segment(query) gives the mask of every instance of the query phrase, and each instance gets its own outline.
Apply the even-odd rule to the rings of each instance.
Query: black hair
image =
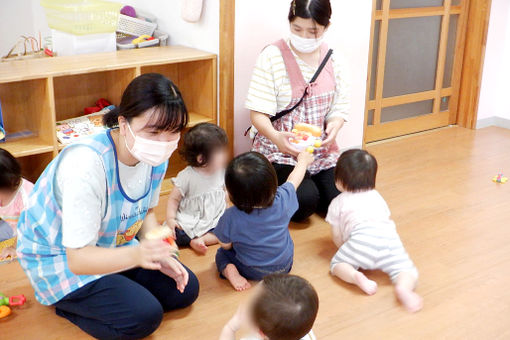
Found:
[[[364,150],[358,149],[352,149],[342,153],[337,162],[335,173],[335,179],[340,182],[345,190],[351,192],[357,192],[375,189],[376,177],[378,166],[377,161],[374,156]]]
[[[286,274],[272,274],[264,277],[262,285],[262,292],[255,300],[253,306],[253,316],[255,324],[265,336],[272,340],[298,340],[304,337],[311,331],[317,315],[319,306],[319,299],[317,293],[311,284],[306,280],[298,276]]]
[[[188,122],[188,113],[180,91],[173,82],[161,74],[153,73],[148,73],[139,76],[132,80],[123,93],[120,105],[113,110],[104,115],[103,122],[106,126],[112,128],[118,126],[118,116],[124,116],[129,122],[134,118],[143,114],[148,110],[153,109],[155,110],[147,126],[156,130],[164,131],[179,132],[185,128]]]
[[[180,151],[181,155],[188,164],[194,167],[203,167],[207,165],[213,153],[217,150],[226,147],[228,144],[228,138],[224,130],[215,124],[207,123],[200,123],[190,129],[184,136],[183,146]],[[201,156],[201,161],[197,160],[199,156]]]
[[[296,17],[307,19],[312,19],[316,23],[323,26],[327,27],[329,26],[332,13],[332,9],[331,7],[330,0],[293,0],[291,3],[289,14],[288,16],[289,22],[293,22]]]
[[[17,190],[22,180],[21,166],[14,156],[4,149],[0,148],[0,189],[3,190],[13,191]]]
[[[229,164],[226,170],[225,179],[226,187],[232,202],[237,208],[249,214],[256,208],[266,208],[271,206],[274,200],[278,185],[277,175],[272,165],[262,154],[255,152],[248,152],[235,157]]]

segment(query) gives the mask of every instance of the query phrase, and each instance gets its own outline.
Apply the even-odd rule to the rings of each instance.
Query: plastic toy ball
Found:
[[[294,124],[294,128],[292,131],[296,136],[288,140],[300,151],[306,150],[311,153],[313,153],[315,149],[322,146],[322,139],[321,141],[322,130],[320,127],[313,125],[304,123]]]
[[[508,180],[508,178],[506,177],[504,177],[502,173],[499,173],[499,174],[493,177],[492,181],[496,183],[498,183],[505,184]]]
[[[10,315],[11,313],[11,309],[7,306],[4,305],[0,306],[0,319],[4,318]]]

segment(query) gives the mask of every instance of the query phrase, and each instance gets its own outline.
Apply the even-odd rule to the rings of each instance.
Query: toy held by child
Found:
[[[224,130],[214,124],[206,123],[201,123],[190,129],[185,135],[181,154],[189,165],[172,180],[175,186],[168,199],[166,223],[175,230],[176,242],[179,247],[189,246],[200,254],[205,254],[209,245],[217,244],[218,240],[212,232],[226,208],[226,196],[224,186],[224,171],[227,161],[227,151],[228,139]]]
[[[339,158],[335,171],[336,186],[342,193],[334,199],[330,205],[326,219],[332,228],[333,241],[339,248],[331,262],[331,273],[346,282],[356,285],[369,295],[375,294],[377,289],[377,283],[369,279],[357,269],[374,270],[381,270],[388,274],[395,286],[395,292],[398,299],[409,312],[416,312],[422,308],[422,298],[414,292],[418,276],[418,271],[406,251],[397,232],[395,224],[391,219],[389,209],[385,201],[375,189],[375,184],[377,169],[377,161],[372,155],[363,150],[356,149],[344,152]]]
[[[13,259],[16,255],[15,243],[17,222],[22,211],[27,204],[29,195],[33,187],[32,183],[22,178],[21,167],[17,160],[7,151],[0,148],[0,260],[5,260],[9,258]]]
[[[219,340],[234,340],[237,332],[242,328],[248,328],[248,332],[258,334],[251,338],[243,338],[243,340],[316,340],[312,328],[317,315],[319,304],[318,296],[312,285],[302,277],[286,274],[274,274],[266,276],[263,280],[255,289],[249,301],[239,307],[237,312],[224,327]]]
[[[226,210],[224,214],[220,219],[214,232],[221,244],[216,255],[216,265],[222,277],[226,278],[237,292],[252,287],[247,280],[260,280],[265,276],[272,273],[288,273],[291,269],[293,263],[294,245],[289,233],[288,226],[291,218],[298,208],[298,204],[296,191],[303,179],[308,166],[313,162],[314,158],[309,152],[303,151],[298,156],[297,164],[285,183],[278,187],[278,181],[276,173],[272,165],[262,154],[255,152],[248,152],[238,156],[232,160],[227,168],[225,178],[226,188],[230,199],[234,206]]]

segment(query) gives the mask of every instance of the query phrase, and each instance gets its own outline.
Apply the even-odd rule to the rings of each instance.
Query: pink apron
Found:
[[[325,140],[326,136],[324,132],[326,115],[330,112],[335,95],[336,83],[332,60],[330,59],[316,81],[309,85],[304,78],[295,57],[286,42],[282,39],[273,44],[281,51],[289,78],[292,90],[292,98],[290,103],[287,108],[292,108],[301,98],[306,88],[308,87],[308,94],[300,105],[290,113],[278,120],[272,123],[274,128],[278,131],[292,131],[294,125],[298,123],[307,123],[322,127],[323,131],[322,139]],[[254,141],[252,150],[259,152],[267,157],[270,162],[285,165],[296,165],[296,158],[290,155],[281,153],[278,149],[277,146],[264,136],[257,134]],[[340,153],[337,144],[333,143],[327,147],[322,147],[315,150],[315,161],[309,166],[308,171],[313,175],[321,171],[329,169],[335,166]],[[326,44],[322,44],[321,49],[321,61],[329,50]]]

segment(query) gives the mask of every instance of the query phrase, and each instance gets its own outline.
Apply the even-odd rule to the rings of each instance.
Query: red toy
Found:
[[[17,306],[21,306],[25,304],[26,300],[25,296],[23,294],[15,296],[8,297],[1,293],[0,294],[0,319],[4,318],[11,314],[11,307]]]

